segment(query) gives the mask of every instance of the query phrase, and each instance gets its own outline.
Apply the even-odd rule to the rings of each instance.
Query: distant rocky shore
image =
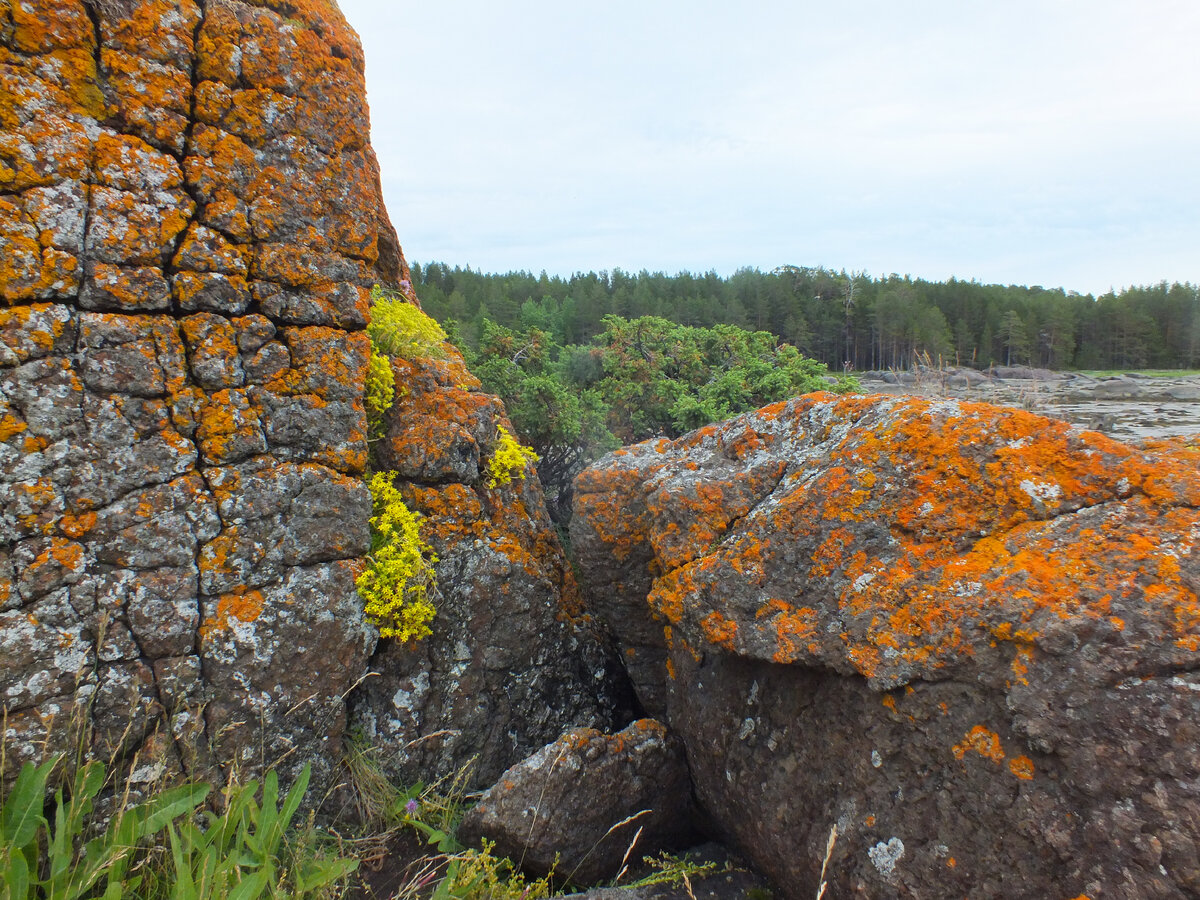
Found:
[[[1101,376],[1012,365],[981,371],[965,367],[919,367],[915,370],[867,372],[859,376],[866,392],[969,399],[1022,408],[1059,418],[1127,441],[1200,432],[1200,375],[1151,376],[1134,372]]]

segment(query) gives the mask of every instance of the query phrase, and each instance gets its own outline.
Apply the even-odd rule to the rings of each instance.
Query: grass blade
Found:
[[[26,762],[22,767],[0,814],[0,834],[8,846],[25,847],[33,840],[39,825],[46,823],[42,813],[47,781],[52,770],[61,758],[56,757],[35,768],[32,763]]]

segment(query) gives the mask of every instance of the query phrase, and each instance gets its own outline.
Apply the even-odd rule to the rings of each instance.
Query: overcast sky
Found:
[[[340,0],[341,9],[364,41],[374,146],[380,158],[386,202],[409,261],[441,261],[489,271],[718,270],[789,264],[1057,287],[1092,293],[1165,279],[1200,282],[1200,4],[1194,0],[1089,0],[757,2],[650,0],[596,2]]]

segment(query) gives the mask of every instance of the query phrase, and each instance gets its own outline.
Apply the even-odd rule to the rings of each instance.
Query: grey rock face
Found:
[[[347,691],[361,675],[375,639],[353,590],[356,561],[368,547],[365,420],[362,403],[367,299],[378,272],[403,270],[379,194],[376,164],[368,142],[361,50],[334,3],[315,3],[286,15],[261,2],[174,0],[167,4],[24,4],[0,28],[7,66],[0,78],[4,196],[0,203],[0,571],[0,700],[8,714],[7,775],[25,761],[90,739],[94,750],[155,757],[165,774],[205,775],[215,765],[233,764],[245,775],[281,760],[284,776],[310,761],[322,782],[339,754]]]
[[[532,465],[525,463],[504,483],[493,484],[489,468],[502,428],[513,432],[499,399],[483,392],[454,349],[447,345],[445,358],[393,360],[397,382],[406,388],[386,417],[386,436],[376,451],[380,469],[394,471],[408,507],[422,515],[421,533],[437,554],[438,595],[432,636],[412,645],[382,640],[370,664],[371,673],[352,697],[353,722],[393,776],[403,782],[433,779],[472,766],[472,785],[489,786],[502,772],[572,726],[618,727],[633,717],[625,674],[579,607],[578,589],[546,511],[541,489]]]

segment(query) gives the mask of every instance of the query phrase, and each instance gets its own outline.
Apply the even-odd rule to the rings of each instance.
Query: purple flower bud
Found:
[[[409,815],[413,815],[419,810],[419,802],[415,799],[409,799],[404,806],[406,811]]]

